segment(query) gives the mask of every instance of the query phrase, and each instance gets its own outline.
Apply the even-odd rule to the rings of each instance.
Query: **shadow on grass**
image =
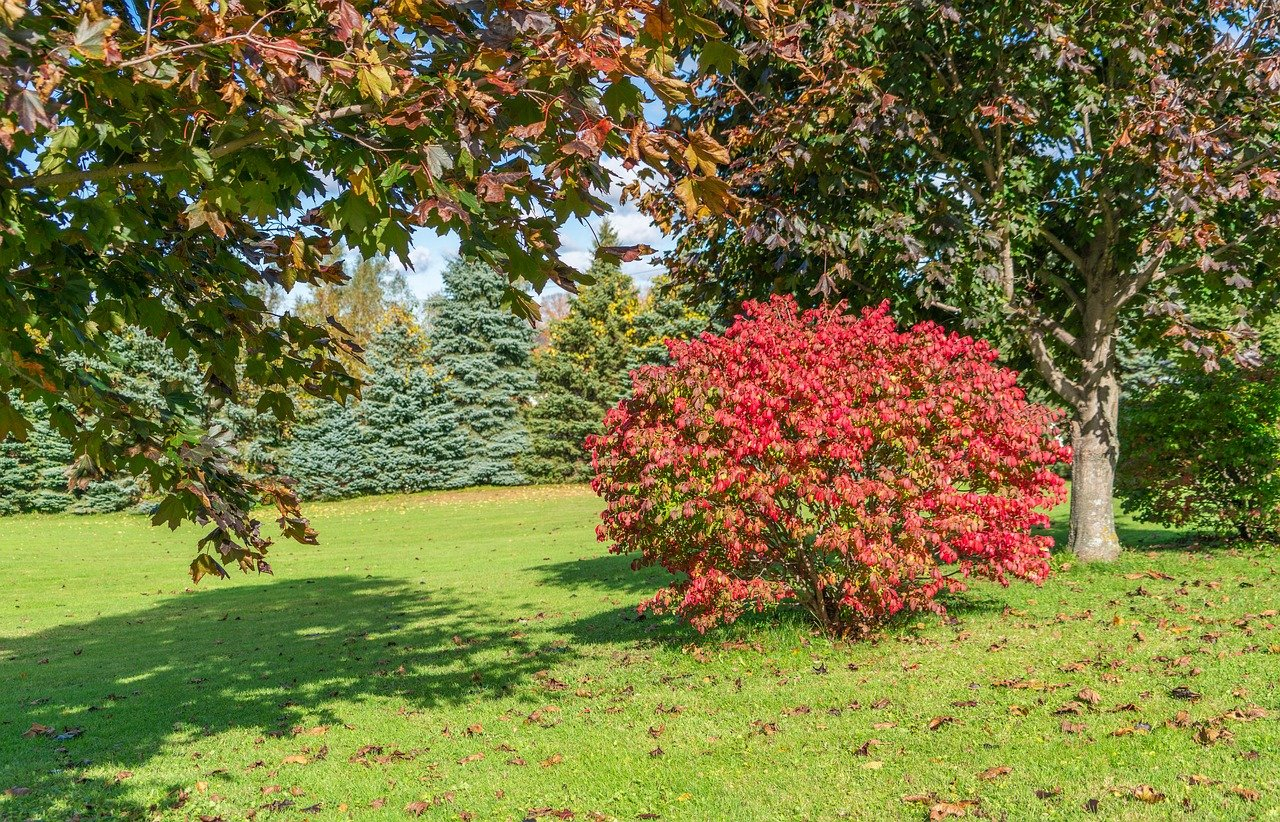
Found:
[[[1197,540],[1196,535],[1172,530],[1159,526],[1139,523],[1118,514],[1116,525],[1117,534],[1123,549],[1149,551],[1185,551],[1188,544]],[[1038,529],[1034,533],[1051,535],[1054,539],[1053,554],[1063,554],[1067,552],[1069,533],[1069,523],[1065,520],[1055,521],[1052,527],[1046,530]]]
[[[0,789],[19,785],[32,791],[24,800],[0,798],[0,819],[60,799],[85,817],[142,816],[155,811],[134,805],[117,778],[86,778],[85,769],[97,763],[128,771],[140,769],[164,746],[236,729],[253,735],[288,734],[295,725],[343,724],[342,703],[384,699],[410,710],[504,696],[533,681],[532,674],[573,653],[575,639],[587,643],[646,635],[639,625],[619,619],[621,609],[590,616],[563,628],[573,639],[553,645],[561,626],[549,624],[550,635],[478,606],[460,593],[387,579],[335,576],[201,591],[166,601],[146,610],[57,627],[0,642]],[[35,724],[83,733],[68,740],[21,735]],[[595,583],[587,569],[561,573],[559,585]]]

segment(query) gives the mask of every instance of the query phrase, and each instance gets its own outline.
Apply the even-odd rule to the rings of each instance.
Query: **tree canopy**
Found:
[[[735,156],[721,174],[739,207],[735,220],[705,214],[689,219],[683,188],[674,185],[666,206],[669,223],[681,236],[672,262],[678,277],[720,294],[726,304],[773,291],[847,295],[862,303],[884,296],[960,326],[975,327],[1018,347],[1073,416],[1072,546],[1084,557],[1107,559],[1119,551],[1111,510],[1119,391],[1116,344],[1124,329],[1177,335],[1185,347],[1210,359],[1224,354],[1248,365],[1258,355],[1249,319],[1255,287],[1274,280],[1280,253],[1276,230],[1280,216],[1280,26],[1273,3],[1194,0],[1152,4],[925,2],[894,1],[868,5],[817,4],[806,7],[784,34],[766,45],[746,26],[730,22],[732,43],[742,46],[743,60],[721,72],[689,112],[690,127],[728,144]],[[1210,327],[1193,322],[1193,308],[1226,305],[1230,321]]]
[[[158,411],[137,408],[102,371],[80,363],[106,358],[109,335],[130,325],[161,341],[180,361],[192,357],[213,407],[251,397],[257,409],[287,420],[293,413],[293,388],[339,400],[358,389],[340,360],[353,349],[338,321],[314,323],[287,311],[277,317],[264,297],[263,283],[326,285],[344,277],[330,251],[341,243],[366,255],[405,254],[414,228],[456,232],[464,252],[537,289],[554,280],[572,289],[576,273],[557,257],[559,225],[607,209],[608,161],[658,178],[699,167],[695,189],[714,195],[723,185],[710,174],[720,147],[645,120],[646,89],[670,106],[685,100],[689,86],[675,76],[676,57],[721,30],[690,3],[487,1],[429,6],[344,0],[144,3],[128,0],[80,4],[0,1],[0,353],[0,437],[24,438],[33,426],[32,402],[46,407],[50,426],[99,471],[128,470],[164,497],[155,520],[175,525],[188,518],[210,526],[192,575],[222,574],[225,562],[266,571],[267,538],[250,510],[264,498],[275,504],[284,534],[307,543],[316,539],[287,484],[237,467],[224,432],[210,431],[176,394]],[[506,290],[517,312],[532,315],[535,303],[521,289]]]

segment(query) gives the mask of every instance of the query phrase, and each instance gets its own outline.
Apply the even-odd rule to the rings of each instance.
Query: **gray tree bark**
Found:
[[[1077,406],[1075,419],[1072,424],[1073,451],[1069,547],[1082,561],[1110,561],[1116,559],[1120,552],[1112,501],[1119,446],[1117,431],[1119,399],[1119,383],[1112,366],[1111,371],[1090,388]]]

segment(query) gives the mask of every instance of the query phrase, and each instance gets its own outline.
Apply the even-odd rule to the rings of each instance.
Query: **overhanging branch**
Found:
[[[19,177],[0,182],[0,188],[23,189],[37,189],[69,184],[100,182],[118,179],[138,174],[161,174],[182,168],[182,162],[170,160],[157,160],[128,163],[119,165],[44,174],[26,178]],[[263,141],[273,134],[267,131],[256,131],[214,147],[208,152],[211,159],[216,161]],[[365,104],[342,107],[322,112],[312,117],[301,120],[298,125],[305,126],[332,121],[371,112],[375,107]]]

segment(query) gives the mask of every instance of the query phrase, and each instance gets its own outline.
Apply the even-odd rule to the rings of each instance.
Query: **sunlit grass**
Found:
[[[141,517],[20,517],[0,522],[0,792],[0,818],[134,817],[312,818],[405,818],[406,807],[428,818],[520,819],[550,811],[631,819],[652,813],[667,819],[923,819],[938,802],[997,819],[1093,817],[1086,806],[1110,818],[1271,818],[1280,812],[1280,644],[1275,554],[1254,548],[1204,550],[1167,532],[1123,522],[1121,537],[1132,548],[1116,565],[1087,567],[1055,555],[1060,571],[1043,588],[980,586],[952,603],[952,621],[922,616],[891,627],[875,641],[846,646],[813,636],[798,613],[751,619],[703,638],[669,619],[637,619],[632,604],[657,585],[657,573],[635,574],[593,540],[598,502],[584,489],[530,488],[382,498],[314,506],[322,547],[281,546],[272,556],[278,576],[203,583],[191,592],[183,573],[195,533],[151,529]],[[75,738],[23,737],[35,723]],[[1170,695],[1180,685],[1202,696],[1195,702]]]

